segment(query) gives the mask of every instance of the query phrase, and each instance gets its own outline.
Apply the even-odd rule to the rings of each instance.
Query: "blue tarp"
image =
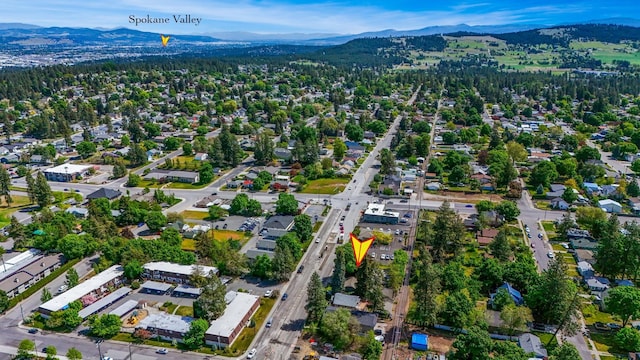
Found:
[[[415,333],[413,335],[412,333],[411,347],[416,350],[426,351],[428,348],[428,335],[425,334]]]

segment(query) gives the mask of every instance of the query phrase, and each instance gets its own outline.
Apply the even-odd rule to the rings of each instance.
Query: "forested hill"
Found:
[[[640,41],[640,28],[620,25],[583,24],[579,25],[561,26],[549,28],[523,31],[519,32],[500,34],[486,34],[505,41],[510,44],[527,45],[537,45],[546,44],[563,46],[567,46],[571,40],[592,41],[597,41],[613,43],[618,43],[623,40]]]
[[[403,37],[397,38],[391,37],[381,38],[379,37],[355,39],[341,45],[324,48],[310,54],[305,54],[304,58],[309,58],[313,60],[327,62],[336,65],[346,65],[350,66],[356,64],[363,66],[374,66],[372,67],[397,65],[403,62],[407,53],[412,50],[433,51],[443,51],[447,46],[447,42],[440,35],[431,35],[429,36]]]

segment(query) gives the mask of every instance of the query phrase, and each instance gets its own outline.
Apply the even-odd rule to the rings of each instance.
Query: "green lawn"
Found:
[[[239,231],[227,230],[213,230],[214,239],[220,241],[231,239],[235,240],[239,240],[243,245],[249,239],[244,232]],[[195,239],[183,239],[182,244],[182,250],[191,251],[195,251]]]
[[[30,206],[30,202],[28,197],[26,196],[12,195],[12,202],[10,206],[7,206],[3,199],[0,203],[0,227],[6,226],[10,224],[10,220],[13,213],[25,207]]]
[[[583,314],[585,321],[586,325],[592,325],[597,322],[606,323],[619,323],[611,314],[600,311],[596,305],[590,304],[583,307]]]
[[[610,351],[610,349],[614,348],[614,338],[612,334],[608,334],[598,333],[592,332],[590,336],[593,341],[595,345],[597,350],[602,351]]]
[[[543,345],[547,350],[549,352],[558,346],[557,339],[550,333],[533,331],[532,333],[536,335],[540,338],[541,342]],[[551,342],[549,346],[547,346],[547,345],[551,339]]]
[[[180,213],[180,214],[184,219],[199,220],[205,220],[209,215],[209,213],[205,211],[186,210]]]
[[[183,316],[193,317],[193,307],[185,306],[180,306],[175,313],[176,315]]]
[[[554,225],[553,221],[550,221],[544,220],[546,221],[542,221],[542,223],[543,227],[546,232],[554,232],[556,231],[555,224]]]
[[[193,184],[176,182],[171,182],[166,185],[166,188],[171,189],[200,189],[204,188],[210,184],[211,183],[203,183],[205,184],[197,183]]]
[[[312,230],[314,233],[318,231],[322,225],[323,222],[321,221],[316,222],[313,226],[313,230]]]
[[[273,298],[261,298],[261,305],[252,318],[255,323],[255,327],[251,328],[244,328],[238,337],[229,349],[232,354],[236,356],[245,352],[250,345],[258,330],[262,327],[265,320],[277,300]]]
[[[335,194],[341,192],[345,189],[346,185],[350,180],[349,178],[335,178],[333,179],[322,179],[312,180],[308,181],[301,192],[301,193],[318,194]]]

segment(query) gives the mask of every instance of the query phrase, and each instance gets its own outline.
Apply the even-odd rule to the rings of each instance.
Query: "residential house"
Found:
[[[591,196],[595,196],[600,195],[601,190],[602,190],[600,186],[595,183],[585,182],[584,181],[583,186],[587,194]]]
[[[387,175],[383,180],[378,189],[378,194],[384,194],[386,188],[391,190],[386,192],[394,195],[398,195],[400,191],[401,184],[401,180],[398,176],[394,175]]]
[[[550,191],[546,193],[546,198],[548,199],[552,199],[557,198],[562,196],[565,190],[566,186],[562,184],[551,184],[550,187]]]
[[[353,295],[349,295],[341,293],[336,293],[332,299],[332,305],[338,307],[343,307],[352,309],[356,309],[360,303],[361,300],[360,297]]]
[[[570,206],[570,204],[560,197],[558,197],[551,200],[550,204],[553,209],[564,210],[568,210]]]
[[[516,305],[520,306],[524,304],[524,298],[520,292],[511,286],[508,282],[504,282],[501,286],[497,288],[495,292],[490,294],[489,304],[492,304],[496,295],[502,289],[506,290]]]
[[[615,213],[617,214],[622,212],[622,205],[619,203],[613,200],[609,199],[605,199],[603,200],[599,200],[598,202],[598,206],[602,209],[608,213]]]
[[[484,247],[489,245],[498,234],[500,232],[496,229],[488,228],[489,229],[484,229],[476,232],[476,238],[480,247]]]
[[[73,215],[78,218],[84,219],[88,216],[89,212],[87,208],[82,208],[74,206],[71,207],[64,211]]]
[[[585,230],[576,228],[572,228],[567,231],[567,237],[571,239],[572,238],[581,238],[585,237],[587,238],[591,238],[591,236],[588,230]]]
[[[427,184],[426,183],[425,189],[428,190],[433,191],[437,191],[441,189],[442,186],[443,185],[438,182],[431,182]]]
[[[604,196],[608,197],[612,196],[616,196],[618,195],[618,191],[619,185],[617,184],[609,184],[605,185],[601,185],[601,195]]]
[[[278,230],[282,230],[289,231],[293,228],[294,224],[294,216],[286,215],[276,215],[271,217],[265,221],[262,227],[263,229],[272,230],[270,229]]]
[[[285,161],[290,161],[292,158],[292,153],[290,150],[282,148],[275,148],[274,151],[274,153],[277,159]]]
[[[543,346],[541,341],[539,337],[533,334],[529,333],[524,333],[518,337],[518,345],[523,349],[525,353],[532,354],[535,358],[546,359],[548,355],[547,350]]]
[[[595,264],[595,259],[593,255],[593,251],[584,249],[576,249],[575,252],[574,256],[575,256],[577,262],[584,261],[590,263],[591,265]]]
[[[597,249],[598,245],[598,243],[595,239],[588,237],[581,237],[579,238],[570,238],[569,242],[570,242],[572,248],[575,249],[580,249],[593,250]]]
[[[581,261],[577,263],[577,270],[580,275],[584,278],[589,278],[594,276],[594,270],[591,264],[585,261]]]
[[[194,160],[197,161],[203,161],[208,159],[208,154],[206,153],[196,153],[194,157]]]
[[[585,282],[590,291],[597,292],[603,292],[609,288],[609,282],[606,278],[598,277],[593,277],[585,279]]]

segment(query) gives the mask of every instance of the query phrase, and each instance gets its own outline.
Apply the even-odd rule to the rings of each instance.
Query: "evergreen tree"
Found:
[[[127,170],[124,164],[120,161],[119,161],[114,165],[113,170],[113,178],[118,179],[123,177],[127,174]]]
[[[274,145],[272,139],[264,132],[257,136],[254,148],[254,157],[257,163],[263,165],[269,163],[275,157],[274,150]]]
[[[503,230],[498,233],[498,235],[490,242],[489,247],[495,258],[503,262],[509,261],[512,254],[512,251],[510,243],[505,231]]]
[[[371,261],[366,258],[356,272],[356,277],[357,281],[356,286],[356,294],[357,294],[370,303],[372,311],[377,312],[383,311],[384,307],[384,297],[382,293],[382,287],[384,275],[377,262]]]
[[[35,183],[35,199],[38,205],[43,208],[51,204],[52,200],[52,194],[51,189],[45,177],[42,172],[39,172],[36,178]]]
[[[452,253],[456,254],[462,247],[464,239],[464,225],[459,217],[451,207],[449,202],[445,200],[437,212],[436,218],[432,225],[432,236],[429,242],[432,247],[432,254],[435,261],[442,263],[445,261],[447,253]]]
[[[307,287],[307,301],[306,308],[308,312],[308,320],[316,324],[320,322],[328,304],[326,299],[325,290],[320,277],[317,272],[314,272]]]
[[[5,197],[5,201],[9,207],[12,202],[13,202],[11,196],[10,192],[11,180],[10,174],[8,172],[3,166],[0,166],[0,196],[4,196]]]
[[[332,293],[336,293],[340,292],[344,290],[345,280],[346,275],[345,268],[345,259],[343,251],[336,251],[336,256],[334,260],[334,268],[331,281],[331,285]]]
[[[27,173],[26,177],[25,177],[27,185],[27,192],[29,199],[32,204],[36,201],[36,191],[35,180],[31,174],[32,173]]]
[[[426,248],[421,248],[417,259],[413,268],[413,276],[416,280],[416,284],[414,292],[414,298],[416,306],[414,311],[410,315],[413,320],[418,324],[422,326],[430,326],[435,324],[437,320],[438,308],[437,296],[441,293],[441,278],[439,268],[433,265],[431,257]]]
[[[272,261],[272,275],[275,280],[282,281],[288,281],[292,272],[295,267],[295,260],[289,248],[278,243],[276,243],[274,254]]]

